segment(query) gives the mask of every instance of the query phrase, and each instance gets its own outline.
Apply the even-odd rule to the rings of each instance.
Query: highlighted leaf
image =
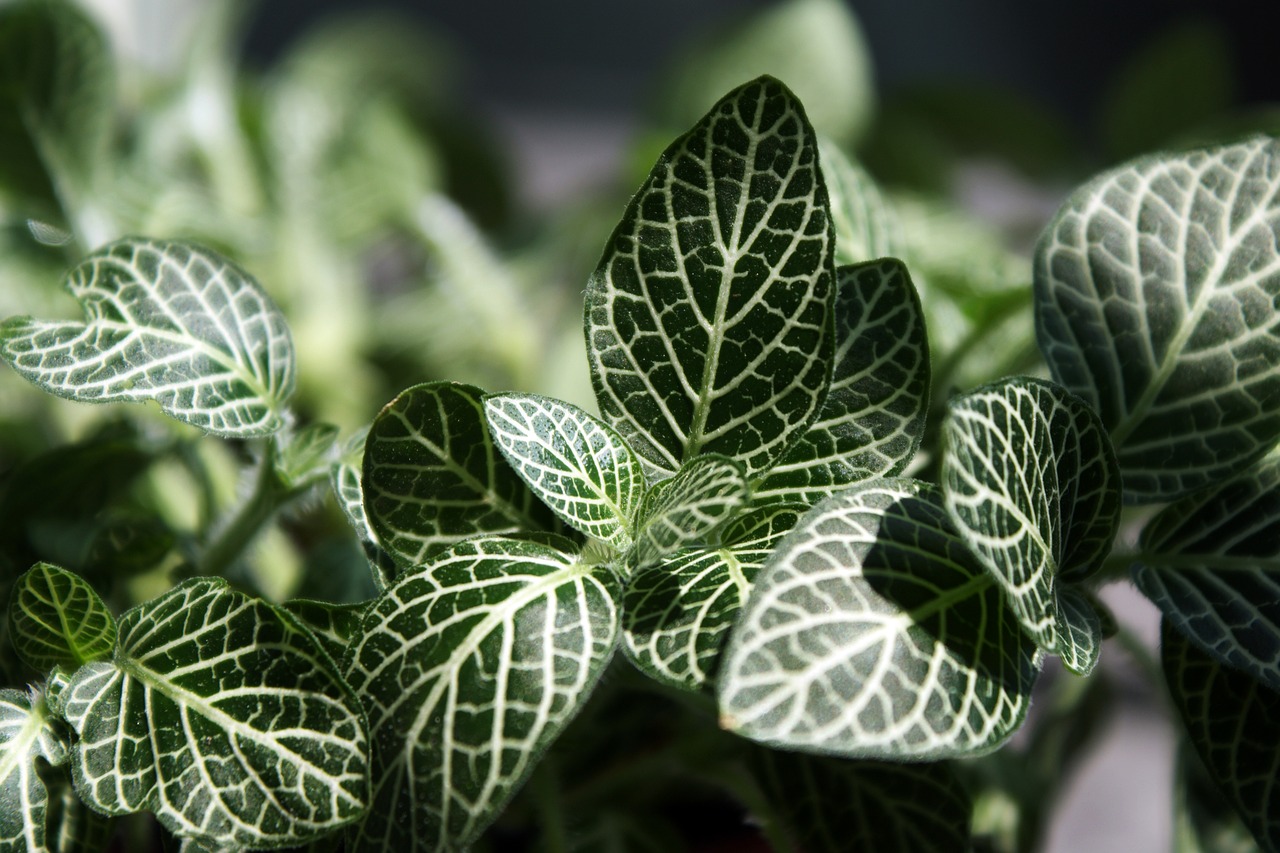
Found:
[[[650,565],[667,555],[686,547],[705,543],[717,527],[729,521],[735,511],[746,505],[749,499],[749,489],[741,466],[736,461],[717,455],[704,455],[683,466],[675,476],[656,485],[646,496],[640,510],[641,525],[632,557],[636,566]]]
[[[60,666],[70,672],[87,662],[109,657],[114,650],[117,633],[115,620],[103,601],[86,581],[78,575],[47,563],[38,563],[18,578],[13,590],[9,613],[9,628],[15,649],[25,662],[36,670],[44,672]]]

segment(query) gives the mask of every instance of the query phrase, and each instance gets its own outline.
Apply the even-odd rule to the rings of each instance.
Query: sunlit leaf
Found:
[[[84,663],[109,657],[113,651],[117,634],[115,620],[103,601],[88,583],[76,574],[46,563],[38,563],[15,582],[9,609],[10,628],[15,649],[27,664],[39,671],[48,671],[59,665],[70,672]]]
[[[9,689],[0,690],[0,848],[15,853],[41,853],[53,849],[47,830],[50,793],[39,773],[38,763],[42,761],[56,766],[65,764],[68,756],[66,732],[51,715],[42,697]]]
[[[641,566],[652,564],[664,556],[686,547],[705,542],[715,529],[729,520],[735,511],[747,504],[750,492],[740,464],[723,456],[707,454],[699,457],[684,465],[673,477],[658,484],[647,494],[640,508],[640,527],[632,557],[635,564]]]

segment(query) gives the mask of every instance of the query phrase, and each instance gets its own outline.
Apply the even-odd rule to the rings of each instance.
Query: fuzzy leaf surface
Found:
[[[0,849],[17,853],[40,853],[52,849],[48,835],[48,816],[50,793],[39,772],[37,762],[43,761],[55,766],[65,765],[68,753],[65,731],[58,731],[59,724],[52,716],[42,699],[16,690],[0,689]]]
[[[28,665],[42,673],[60,665],[69,672],[85,663],[109,657],[114,649],[117,633],[115,620],[105,604],[89,584],[78,575],[42,561],[18,578],[13,589],[9,612],[9,628],[15,649]]]
[[[1280,432],[1280,140],[1258,137],[1233,145],[1138,159],[1093,179],[1070,197],[1041,239],[1034,264],[1037,340],[1056,380],[1085,399],[1100,414],[1116,448],[1128,503],[1150,503],[1174,499],[1244,469],[1268,450]]]
[[[738,509],[746,505],[750,497],[749,488],[741,466],[736,461],[717,455],[705,455],[682,466],[675,476],[656,485],[646,496],[640,509],[641,524],[633,554],[637,566],[651,565],[665,556],[686,547],[702,543],[722,524],[726,523]]]
[[[627,209],[587,287],[585,324],[592,379],[601,413],[658,475],[668,475],[700,453],[717,453],[743,461],[750,477],[768,469],[808,426],[824,399],[831,371],[834,238],[814,134],[797,99],[775,79],[763,77],[737,88],[665,151]]]

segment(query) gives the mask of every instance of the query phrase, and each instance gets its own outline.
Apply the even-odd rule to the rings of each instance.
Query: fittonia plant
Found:
[[[128,237],[95,250],[67,278],[87,317],[78,323],[14,318],[0,327],[0,352],[18,373],[52,393],[78,400],[146,400],[214,436],[251,443],[260,460],[257,484],[240,515],[207,540],[190,544],[189,579],[118,616],[82,576],[41,562],[15,582],[8,628],[18,655],[44,677],[31,690],[0,693],[0,822],[6,850],[63,850],[99,844],[106,816],[148,810],[193,847],[256,849],[344,841],[347,850],[458,850],[477,844],[537,768],[560,762],[575,743],[556,743],[609,671],[634,690],[681,698],[705,745],[687,760],[715,765],[780,849],[954,851],[971,847],[974,804],[1005,795],[1023,820],[1009,830],[979,811],[983,850],[1035,844],[1047,778],[999,776],[1001,764],[946,761],[996,752],[1024,724],[1047,655],[1083,679],[1095,668],[1113,619],[1093,592],[1125,566],[1165,615],[1164,673],[1197,753],[1262,849],[1280,850],[1280,481],[1273,449],[1280,432],[1280,147],[1270,138],[1140,160],[1098,177],[1072,195],[1039,244],[1034,280],[1039,339],[1053,378],[1002,378],[951,399],[936,435],[925,436],[931,368],[921,304],[903,261],[877,257],[893,229],[869,180],[813,131],[798,100],[778,81],[763,77],[732,91],[665,151],[627,208],[586,288],[585,334],[598,415],[550,397],[434,381],[406,389],[340,451],[331,427],[297,428],[289,406],[295,366],[286,321],[250,275],[216,253],[188,243]],[[328,477],[364,545],[379,594],[365,605],[269,604],[216,578],[275,510]],[[1124,504],[1168,503],[1118,555]],[[1021,754],[1028,764],[1070,748],[1037,731]],[[547,849],[574,849],[548,810]],[[539,803],[555,796],[551,771],[533,785]],[[1047,719],[1070,732],[1075,704]],[[913,461],[924,438],[929,465]]]

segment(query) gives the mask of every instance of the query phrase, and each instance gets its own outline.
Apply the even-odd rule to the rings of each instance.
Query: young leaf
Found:
[[[68,750],[65,733],[59,730],[59,724],[51,715],[42,697],[4,688],[0,693],[0,849],[17,853],[43,853],[51,848],[47,834],[49,801],[49,792],[38,771],[38,763],[43,761],[55,766],[66,764]]]
[[[1222,665],[1192,644],[1166,618],[1162,624],[1162,661],[1170,691],[1195,748],[1223,794],[1231,802],[1264,851],[1280,851],[1280,737],[1280,694],[1240,671]]]
[[[835,306],[835,366],[830,390],[817,420],[754,491],[756,499],[802,500],[811,504],[857,481],[901,473],[916,452],[924,429],[930,379],[927,338],[921,304],[905,266],[898,260],[887,259],[837,268],[837,296]]]
[[[1144,528],[1133,576],[1139,589],[1159,607],[1167,621],[1203,651],[1226,665],[1242,670],[1278,692],[1280,687],[1280,455],[1272,455],[1250,470],[1207,491],[1199,492],[1165,508]]]
[[[313,423],[296,432],[289,431],[282,442],[282,446],[274,459],[276,474],[283,486],[290,490],[299,489],[325,477],[329,470],[339,431],[336,426],[326,423]]]
[[[293,599],[281,605],[282,609],[294,616],[308,630],[334,661],[342,661],[358,628],[366,603],[340,604],[308,599]]]
[[[369,429],[365,428],[355,433],[343,444],[338,460],[333,463],[330,469],[331,484],[340,507],[353,529],[369,563],[375,587],[380,593],[397,574],[397,566],[389,553],[381,547],[372,529],[365,511],[362,478],[363,456]]]
[[[718,683],[722,725],[754,740],[784,748],[854,757],[923,760],[988,752],[1003,743],[1024,720],[1036,674],[1036,649],[1004,602],[994,579],[969,551],[948,518],[938,489],[920,481],[888,479],[855,486],[816,505],[780,544],[758,578],[754,592],[731,637]]]
[[[733,91],[666,150],[628,207],[588,285],[585,308],[587,344],[597,401],[604,418],[659,475],[669,474],[700,453],[719,453],[743,461],[751,477],[770,467],[816,415],[829,383],[832,349],[833,235],[814,134],[797,99],[779,82],[765,76]]]
[[[949,514],[966,543],[999,582],[1022,625],[1045,651],[1058,652],[1072,669],[1084,675],[1096,660],[1101,624],[1088,602],[1063,605],[1057,600],[1058,586],[1090,576],[1102,563],[1116,534],[1121,506],[1119,470],[1098,417],[1081,401],[1052,383],[1030,378],[1013,378],[981,388],[953,401],[944,425],[944,450],[941,475]]]
[[[110,244],[87,258],[68,275],[67,287],[85,310],[87,322],[41,321],[26,317],[9,319],[0,328],[0,353],[25,379],[58,396],[93,402],[154,400],[171,416],[223,437],[242,437],[269,434],[284,426],[287,400],[294,385],[294,358],[289,332],[282,316],[255,280],[235,264],[208,250],[187,243],[128,238]]]
[[[556,517],[540,502],[494,446],[483,412],[483,391],[470,385],[436,382],[410,387],[386,406],[373,422],[367,439],[363,465],[364,508],[378,541],[402,568],[420,565],[458,540],[476,535],[554,529]]]
[[[1173,499],[1240,471],[1264,454],[1280,432],[1280,155],[1280,141],[1258,137],[1235,145],[1140,159],[1098,177],[1072,195],[1041,238],[1035,262],[1036,338],[1056,380],[1085,399],[1100,415],[1115,445],[1128,503],[1149,503]]]
[[[656,485],[646,496],[640,508],[641,525],[632,556],[635,566],[651,565],[666,555],[681,549],[704,542],[720,525],[726,523],[735,511],[746,505],[751,494],[742,468],[736,461],[717,455],[704,455],[684,465],[675,476]]]
[[[10,626],[15,649],[25,662],[38,671],[48,671],[59,665],[70,672],[87,662],[109,657],[114,649],[117,633],[115,620],[103,601],[88,583],[76,574],[46,563],[38,563],[16,580],[9,610]]]
[[[612,655],[618,630],[617,581],[609,570],[580,563],[566,552],[573,544],[557,537],[530,539],[483,537],[457,543],[426,566],[401,575],[366,613],[346,664],[347,677],[365,704],[374,750],[374,793],[367,819],[348,837],[352,851],[427,851],[466,849],[496,816],[533,767],[535,761],[579,709]]]
[[[720,547],[694,547],[677,553],[652,566],[639,569],[630,581],[623,601],[624,639],[628,652],[642,670],[658,680],[684,689],[699,689],[713,677],[728,632],[748,597],[757,573],[784,534],[793,527],[806,507],[797,505],[773,504],[752,510],[732,520],[719,534]]]
[[[314,637],[272,606],[231,590],[221,579],[199,578],[185,583],[121,616],[116,654],[110,662],[89,663],[75,673],[59,698],[63,714],[78,736],[72,761],[77,793],[95,809],[111,815],[150,809],[171,832],[183,837],[198,837],[222,846],[269,847],[301,845],[360,817],[368,800],[368,747],[361,708]]]
[[[502,454],[535,494],[569,525],[621,552],[633,545],[635,517],[645,491],[645,475],[638,458],[614,430],[577,407],[550,398],[526,394],[489,395],[483,404],[490,431]]]
[[[838,275],[842,266],[865,263],[876,259],[902,256],[902,245],[896,215],[869,174],[828,139],[819,138],[819,154],[829,198],[835,238],[835,262]],[[837,302],[842,298],[843,283],[837,285]],[[841,323],[840,309],[837,305],[837,326]],[[837,348],[841,336],[837,328]]]

